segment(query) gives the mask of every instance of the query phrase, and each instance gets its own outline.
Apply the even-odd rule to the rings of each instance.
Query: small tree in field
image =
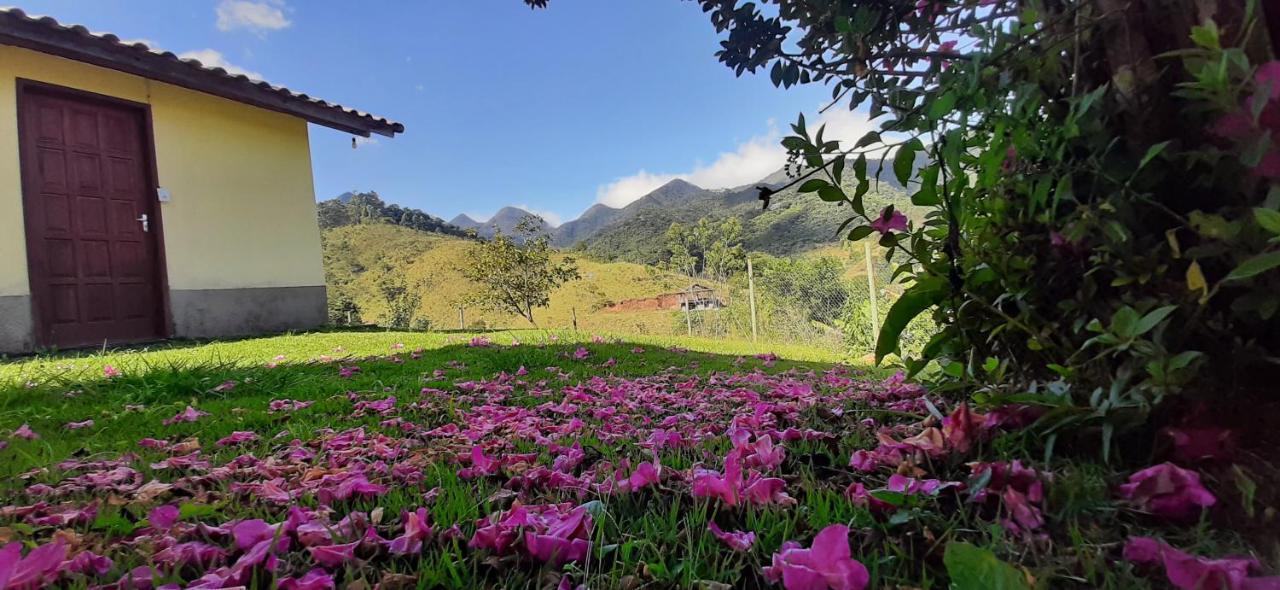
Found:
[[[460,269],[464,276],[477,286],[477,290],[467,296],[466,302],[488,309],[519,315],[535,325],[533,310],[548,305],[551,291],[569,281],[579,278],[577,266],[572,258],[566,257],[556,260],[549,236],[539,231],[537,218],[526,215],[515,228],[515,236],[507,236],[499,232],[489,241],[477,243],[470,249],[467,261]]]

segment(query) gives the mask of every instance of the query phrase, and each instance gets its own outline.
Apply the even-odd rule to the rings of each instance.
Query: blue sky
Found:
[[[597,201],[619,206],[677,175],[709,188],[740,185],[757,179],[783,163],[776,139],[801,110],[814,114],[829,94],[826,88],[774,89],[765,75],[739,78],[716,61],[717,36],[696,3],[678,0],[553,0],[549,10],[531,11],[518,0],[435,0],[428,2],[347,2],[307,0],[16,0],[23,10],[78,24],[248,72],[277,84],[403,122],[407,132],[393,139],[379,137],[352,150],[350,135],[314,126],[310,128],[317,198],[324,199],[347,190],[377,190],[386,200],[420,208],[447,219],[462,211],[481,218],[510,203],[540,212],[553,222],[570,219]],[[854,133],[866,123],[850,113],[828,115],[833,125]]]

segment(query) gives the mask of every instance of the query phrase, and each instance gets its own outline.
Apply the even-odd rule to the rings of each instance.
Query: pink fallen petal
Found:
[[[1175,548],[1160,540],[1148,537],[1130,537],[1126,542],[1123,552],[1124,559],[1137,564],[1162,565],[1168,580],[1176,589],[1185,590],[1280,590],[1280,577],[1250,577],[1250,571],[1258,569],[1259,565],[1256,560],[1248,557],[1226,557],[1215,559],[1191,555]]]
[[[179,508],[171,505],[166,505],[155,508],[149,512],[147,520],[153,528],[160,530],[165,530],[169,529],[178,521],[180,514]]]
[[[355,560],[355,550],[362,542],[358,540],[350,543],[321,546],[316,546],[307,548],[314,560],[321,565],[330,568],[336,568],[351,562]]]
[[[209,415],[208,413],[196,409],[188,405],[185,409],[172,417],[163,421],[163,424],[167,426],[179,423],[189,423],[196,422],[200,417]]]
[[[765,578],[775,583],[781,581],[786,590],[862,590],[868,585],[870,577],[865,567],[852,557],[848,539],[849,529],[843,525],[830,525],[817,534],[810,549],[803,549],[798,543],[788,542],[773,556],[772,565],[764,569]]]
[[[1138,508],[1159,517],[1177,521],[1185,521],[1196,518],[1202,511],[1216,504],[1216,498],[1202,485],[1198,472],[1181,468],[1171,463],[1163,463],[1139,471],[1130,476],[1128,483],[1121,485],[1119,489],[1121,496]]]
[[[12,436],[26,440],[35,440],[41,438],[36,432],[31,429],[29,425],[24,423],[17,429],[13,431]]]
[[[277,586],[279,590],[334,590],[337,585],[332,575],[319,568],[315,568],[300,577],[295,578],[291,577],[280,579]]]
[[[736,551],[743,552],[749,551],[756,541],[756,536],[754,532],[734,531],[724,531],[714,522],[708,522],[708,529],[715,537],[723,542],[732,549]]]

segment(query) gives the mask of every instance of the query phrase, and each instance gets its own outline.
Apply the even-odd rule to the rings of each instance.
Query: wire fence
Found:
[[[872,354],[881,319],[902,291],[902,286],[891,281],[892,267],[878,247],[867,244],[854,244],[800,257],[776,257],[757,253],[743,256],[740,264],[724,277],[667,273],[662,281],[663,292],[653,293],[653,281],[644,282],[646,292],[624,293],[620,297],[592,296],[593,276],[554,293],[547,312],[541,314],[537,327],[616,335],[683,336],[753,342],[764,346],[781,344],[817,347],[855,360]],[[531,327],[527,320],[455,304],[446,312],[436,310],[427,324],[432,329],[502,329]],[[912,322],[902,337],[903,350],[918,351],[936,329],[927,317]]]

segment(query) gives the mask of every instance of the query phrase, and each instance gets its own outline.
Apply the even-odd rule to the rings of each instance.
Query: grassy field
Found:
[[[434,329],[459,329],[459,308],[464,298],[473,288],[457,269],[472,245],[466,240],[423,233],[391,225],[359,225],[331,229],[324,233],[324,248],[327,283],[333,293],[346,293],[359,305],[363,322],[374,323],[382,321],[387,305],[378,285],[389,274],[400,276],[422,294],[415,318],[429,320]],[[552,292],[549,306],[536,312],[537,328],[566,329],[571,327],[576,313],[579,329],[585,331],[618,331],[646,335],[670,335],[678,326],[678,317],[670,311],[599,313],[603,307],[628,299],[651,297],[688,287],[689,279],[648,266],[623,262],[598,262],[578,256],[577,260],[581,277]],[[467,307],[462,322],[469,328],[515,328],[529,326],[522,317]]]
[[[968,414],[887,373],[832,365],[819,353],[682,339],[615,339],[578,334],[527,331],[480,334],[334,332],[18,359],[0,364],[0,495],[0,542],[20,541],[53,567],[35,578],[36,584],[78,588],[133,578],[204,587],[566,588],[753,588],[784,580],[804,567],[831,568],[830,587],[944,587],[965,572],[1001,577],[1008,586],[1151,588],[1150,572],[1120,559],[1124,534],[1150,533],[1206,554],[1248,550],[1235,535],[1198,526],[1165,526],[1114,499],[1110,490],[1122,475],[1095,464],[1066,460],[1031,468],[1005,462],[1026,457],[1024,431]],[[808,547],[820,539],[840,545],[816,565],[786,541]],[[1022,495],[1030,481],[1045,485],[1044,497]],[[934,413],[951,414],[941,432]],[[1227,482],[1212,480],[1215,493],[1225,493]],[[708,528],[729,530],[724,541]]]

